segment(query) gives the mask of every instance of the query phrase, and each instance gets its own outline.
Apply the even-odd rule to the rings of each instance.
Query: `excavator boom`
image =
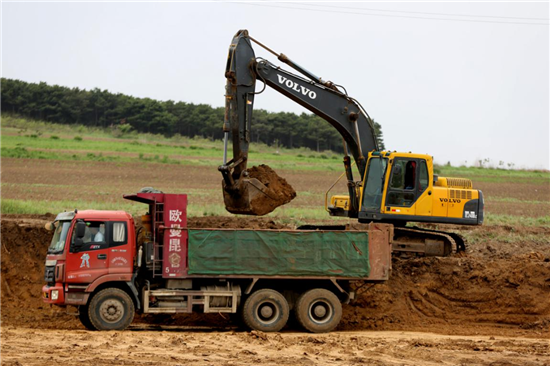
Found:
[[[241,30],[234,37],[230,46],[226,69],[226,102],[224,123],[225,143],[224,163],[219,169],[223,177],[223,190],[226,209],[233,213],[255,215],[263,215],[288,202],[294,198],[295,192],[291,189],[281,190],[280,186],[289,187],[285,180],[271,170],[269,176],[262,175],[251,177],[247,168],[248,152],[256,81],[259,80],[329,122],[342,136],[345,143],[345,149],[353,156],[361,176],[365,174],[366,162],[365,154],[372,150],[378,150],[373,123],[368,115],[357,101],[338,89],[336,85],[328,81],[323,81],[282,54],[277,54],[249,36],[247,30]],[[281,69],[264,59],[255,57],[252,41],[276,55],[278,59],[303,74],[305,78]],[[357,210],[357,193],[354,187],[350,157],[346,155],[344,162],[352,200],[352,209]],[[227,162],[227,149],[230,134],[232,138],[233,158]]]

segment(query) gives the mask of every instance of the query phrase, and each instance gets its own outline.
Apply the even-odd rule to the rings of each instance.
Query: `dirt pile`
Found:
[[[357,282],[357,298],[352,304],[344,306],[344,315],[339,330],[414,330],[433,331],[450,334],[454,333],[517,334],[550,336],[550,250],[538,251],[540,243],[533,243],[530,250],[526,241],[519,254],[510,246],[502,245],[505,256],[495,255],[499,247],[491,242],[491,250],[486,250],[485,244],[470,248],[467,254],[459,257],[433,258],[393,259],[393,270],[390,280],[384,284],[368,285]],[[3,216],[1,224],[2,255],[1,259],[2,285],[1,291],[3,324],[40,328],[81,329],[80,323],[73,316],[64,314],[64,310],[44,305],[40,297],[44,271],[44,259],[52,235],[42,227],[52,216],[27,216],[23,217]],[[189,227],[200,228],[212,227],[230,228],[282,229],[286,227],[267,218],[205,217],[189,219]],[[169,316],[143,317],[142,321],[159,324],[224,326],[232,324],[227,316],[198,314],[189,316]]]
[[[4,324],[18,324],[44,328],[69,327],[77,327],[79,322],[71,316],[67,316],[62,309],[44,304],[41,298],[41,290],[44,283],[44,269],[46,253],[53,234],[44,228],[45,223],[54,219],[54,215],[18,215],[7,220],[2,217],[1,226],[1,317]]]
[[[202,217],[188,218],[188,228],[219,228],[242,229],[273,229],[275,230],[289,228],[284,225],[267,218],[241,217],[208,216],[210,217]]]
[[[249,178],[254,179],[254,178],[267,187],[267,195],[259,194],[254,197],[250,202],[254,212],[256,215],[261,216],[271,212],[278,207],[288,203],[297,196],[293,187],[283,178],[278,175],[273,169],[266,165],[259,165],[248,169]]]
[[[504,259],[487,260],[470,256],[437,258],[419,258],[404,260],[394,259],[392,275],[387,283],[373,286],[357,283],[358,299],[345,309],[341,329],[345,330],[364,329],[377,329],[422,330],[454,333],[461,332],[472,333],[472,329],[488,327],[505,329],[515,327],[532,330],[550,336],[550,257],[545,257],[539,253],[531,253]]]

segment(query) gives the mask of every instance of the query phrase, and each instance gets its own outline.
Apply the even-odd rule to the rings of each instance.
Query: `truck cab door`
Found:
[[[86,230],[84,235],[81,239],[81,243],[79,243],[76,233],[77,224],[73,225],[73,230],[71,235],[69,249],[67,253],[65,279],[69,283],[78,283],[87,284],[92,282],[99,277],[108,273],[109,248],[108,239],[106,233],[106,226],[104,221],[91,221],[83,220],[86,225]]]
[[[134,255],[132,249],[133,238],[130,234],[134,234],[129,232],[127,222],[123,221],[114,221],[108,223],[107,226],[109,242],[109,274],[122,273],[131,273],[133,269],[133,257]]]

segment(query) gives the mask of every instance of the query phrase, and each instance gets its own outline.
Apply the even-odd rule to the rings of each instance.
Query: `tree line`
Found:
[[[1,111],[48,122],[63,124],[75,124],[104,128],[124,126],[126,130],[132,129],[138,132],[160,134],[170,137],[176,134],[191,137],[200,136],[214,140],[223,138],[222,126],[224,117],[224,108],[220,107],[215,108],[205,104],[168,101],[160,101],[148,98],[138,98],[97,88],[90,90],[48,84],[44,82],[32,83],[6,78],[1,78]],[[305,113],[299,114],[284,112],[277,113],[256,109],[253,114],[251,137],[251,141],[290,148],[305,147],[319,151],[325,150],[342,151],[342,139],[336,129],[316,115]],[[375,122],[375,127],[379,143],[384,149],[381,126]]]

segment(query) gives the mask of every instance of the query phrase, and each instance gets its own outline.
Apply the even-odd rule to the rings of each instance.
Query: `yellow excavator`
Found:
[[[291,60],[283,54],[278,54],[251,37],[246,30],[240,30],[234,37],[230,46],[226,69],[226,103],[224,123],[225,138],[223,163],[219,168],[223,177],[223,189],[225,206],[228,211],[237,214],[264,215],[295,197],[270,187],[280,187],[271,176],[269,180],[250,176],[247,164],[254,97],[257,93],[255,89],[257,80],[279,92],[327,121],[342,135],[344,143],[344,174],[347,180],[348,194],[331,196],[326,208],[330,215],[355,218],[361,223],[380,222],[394,224],[393,250],[397,252],[439,256],[451,255],[454,247],[457,252],[466,250],[464,240],[456,233],[406,226],[407,222],[439,223],[465,225],[482,225],[484,204],[482,191],[473,189],[471,180],[462,178],[443,178],[434,174],[433,159],[430,155],[384,151],[379,150],[372,120],[358,101],[348,95],[343,87],[318,77]],[[284,70],[265,59],[256,57],[251,42],[261,46],[304,76],[299,76]],[[346,230],[344,225],[306,226],[300,229],[325,230]],[[233,159],[227,160],[228,141],[231,134],[233,149]],[[357,168],[360,180],[355,181],[352,168],[353,163]]]

